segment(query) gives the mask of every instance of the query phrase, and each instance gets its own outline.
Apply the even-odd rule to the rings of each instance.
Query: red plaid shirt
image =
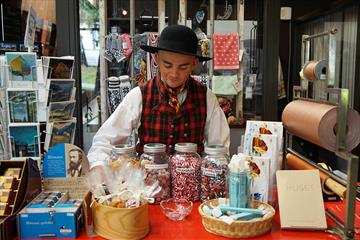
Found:
[[[186,83],[187,95],[185,100],[181,105],[178,114],[169,104],[169,98],[168,93],[159,77],[149,81],[140,88],[142,93],[142,109],[141,124],[138,130],[138,134],[139,142],[136,147],[138,153],[142,153],[144,144],[149,143],[162,143],[167,145],[167,152],[171,155],[174,151],[174,146],[176,143],[187,142],[196,143],[198,146],[198,153],[202,153],[204,146],[203,142],[204,138],[204,130],[206,119],[207,105],[206,101],[207,93],[207,88],[192,78],[189,78]]]

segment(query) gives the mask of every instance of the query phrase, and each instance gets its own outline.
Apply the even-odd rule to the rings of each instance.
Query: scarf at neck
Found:
[[[164,86],[168,93],[169,98],[169,102],[168,102],[171,107],[178,113],[180,109],[180,104],[178,100],[177,95],[181,93],[185,90],[186,83],[183,84],[183,85],[176,88],[171,88],[167,85],[165,81],[162,81]]]

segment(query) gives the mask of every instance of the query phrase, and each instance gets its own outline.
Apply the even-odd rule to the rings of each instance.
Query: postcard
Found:
[[[251,186],[251,191],[252,199],[267,203],[269,199],[269,192],[270,188],[269,184],[270,176],[269,177],[270,171],[270,162],[271,164],[270,158],[266,157],[251,157],[247,160],[250,170],[251,168],[253,177],[253,182]]]
[[[33,123],[37,122],[37,100],[36,91],[32,90],[9,89],[7,91],[7,96],[9,116],[9,123]]]
[[[74,140],[75,131],[76,127],[76,118],[71,119],[73,120],[66,121],[54,122],[48,123],[46,133],[46,137],[45,142],[44,149],[48,151],[49,148],[58,144],[65,143],[70,143],[72,144]]]
[[[61,102],[50,102],[49,106],[48,121],[51,122],[55,122],[67,120],[71,120],[75,107],[75,101],[65,101]]]
[[[67,101],[71,100],[74,84],[75,83],[74,79],[65,79],[57,80],[51,79],[50,82],[49,90],[48,103],[51,102],[56,102]]]
[[[73,74],[74,61],[74,57],[70,56],[66,56],[62,57],[42,57],[44,69],[44,78],[47,79],[71,79]]]
[[[74,64],[74,59],[64,58],[50,58],[49,65],[49,69],[47,77],[49,79],[71,79],[72,77],[73,68]]]
[[[35,81],[36,79],[36,55],[35,53],[25,52],[6,52],[5,54],[7,63],[9,70],[9,80],[12,81]]]
[[[17,124],[15,125],[9,125],[9,139],[11,146],[11,159],[30,157],[40,157],[39,130],[39,124],[27,124],[21,125]]]

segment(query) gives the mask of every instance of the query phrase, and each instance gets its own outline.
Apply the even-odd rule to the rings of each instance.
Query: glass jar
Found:
[[[194,201],[199,200],[200,196],[201,158],[197,152],[197,145],[193,143],[176,143],[175,146],[175,152],[170,161],[171,165],[172,187],[172,197],[178,199],[183,198],[187,200]]]
[[[250,170],[246,169],[238,172],[232,172],[227,175],[227,194],[229,199],[229,203],[230,207],[241,208],[247,208],[252,207],[251,197],[250,190],[251,192],[252,179]]]
[[[123,165],[123,164],[127,164],[129,163],[135,166],[139,166],[139,160],[136,153],[135,146],[130,144],[120,144],[112,147],[112,149],[110,157],[110,162],[109,164],[111,169],[115,172],[120,169]]]
[[[201,172],[201,192],[200,196],[201,200],[207,200],[222,197],[226,197],[226,174],[228,174],[228,168],[229,158],[227,154],[227,149],[222,145],[210,145],[205,148],[205,153],[202,159]]]
[[[157,181],[158,181],[159,185],[161,188],[160,192],[153,196],[156,204],[160,203],[161,200],[165,200],[169,198],[171,193],[170,190],[170,178],[169,161],[169,157],[166,151],[166,145],[159,143],[149,143],[144,145],[144,152],[140,158],[140,162],[141,168],[145,170],[147,175],[144,181],[146,185],[151,185]]]

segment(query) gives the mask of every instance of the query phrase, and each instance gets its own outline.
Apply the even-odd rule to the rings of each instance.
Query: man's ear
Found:
[[[199,60],[196,56],[193,63],[192,70],[194,70],[196,68],[199,63]]]

